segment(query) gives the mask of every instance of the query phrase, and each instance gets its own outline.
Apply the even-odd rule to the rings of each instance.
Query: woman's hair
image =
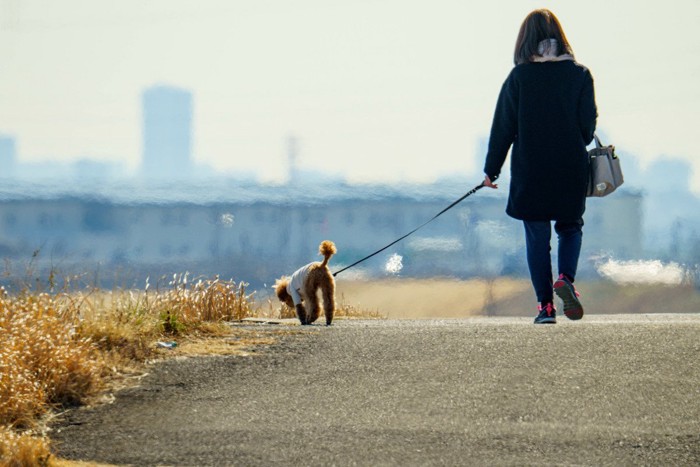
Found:
[[[566,54],[573,55],[573,51],[556,16],[550,11],[546,9],[539,9],[533,11],[526,17],[521,26],[516,42],[514,54],[514,61],[515,65],[530,62],[532,56],[539,55],[538,50],[538,46],[540,42],[548,39],[555,39],[559,45],[558,55]]]

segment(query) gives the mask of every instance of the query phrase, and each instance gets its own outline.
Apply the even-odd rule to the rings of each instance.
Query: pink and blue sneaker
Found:
[[[579,294],[570,280],[564,274],[560,274],[558,280],[554,282],[553,287],[555,293],[563,302],[563,311],[566,317],[572,320],[579,320],[583,317],[584,311],[579,299]]]
[[[556,310],[551,302],[538,305],[538,314],[534,321],[534,324],[556,324]]]

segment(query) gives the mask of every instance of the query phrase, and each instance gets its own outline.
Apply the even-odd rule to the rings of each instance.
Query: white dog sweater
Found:
[[[303,290],[305,280],[312,266],[316,264],[312,262],[300,268],[293,273],[291,277],[287,286],[287,291],[292,298],[295,305],[298,305],[302,303],[301,291]]]

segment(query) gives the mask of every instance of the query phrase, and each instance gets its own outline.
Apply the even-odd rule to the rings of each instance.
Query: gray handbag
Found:
[[[594,135],[596,146],[589,151],[589,160],[590,166],[589,181],[587,191],[587,197],[601,197],[606,196],[616,190],[624,181],[619,159],[615,152],[615,148],[613,145],[603,146],[597,135]]]

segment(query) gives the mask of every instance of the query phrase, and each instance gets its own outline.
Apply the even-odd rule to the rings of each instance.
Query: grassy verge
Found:
[[[238,352],[246,346],[274,343],[274,330],[267,333],[243,329],[234,329],[225,323],[262,313],[262,309],[246,291],[246,284],[214,279],[192,281],[184,274],[175,276],[164,285],[152,287],[148,284],[141,290],[107,292],[99,290],[64,291],[60,293],[43,293],[27,290],[12,295],[0,287],[0,466],[66,465],[51,456],[49,440],[43,435],[43,422],[55,411],[86,403],[109,387],[117,387],[131,371],[136,371],[145,361],[170,355],[195,354],[228,354]],[[175,350],[157,348],[160,341],[179,343]]]

